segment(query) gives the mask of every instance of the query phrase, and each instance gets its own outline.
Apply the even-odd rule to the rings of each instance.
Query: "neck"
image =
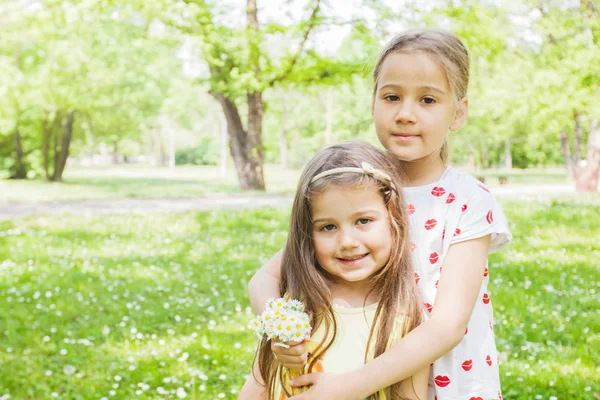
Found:
[[[331,290],[334,303],[345,307],[358,308],[375,303],[378,300],[372,291],[373,286],[369,281],[353,282],[346,282],[341,280],[331,284]]]
[[[401,162],[402,171],[406,175],[408,187],[415,186],[420,186],[430,184],[437,181],[442,175],[446,169],[446,165],[442,160],[438,152],[436,152],[426,157],[418,160]]]

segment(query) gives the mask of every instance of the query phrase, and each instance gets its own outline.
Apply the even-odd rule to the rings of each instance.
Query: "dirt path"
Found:
[[[143,213],[160,212],[179,212],[193,210],[236,209],[269,206],[276,206],[291,205],[293,195],[228,195],[219,196],[188,198],[138,199],[118,199],[96,200],[50,202],[38,203],[0,203],[0,220],[7,220],[39,215],[74,214]],[[575,193],[571,185],[554,185],[512,185],[500,186],[491,188],[492,192],[500,198],[509,198],[536,197]]]

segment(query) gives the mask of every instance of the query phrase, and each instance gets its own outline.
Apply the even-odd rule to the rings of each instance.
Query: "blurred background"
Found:
[[[298,169],[322,146],[354,138],[376,143],[370,113],[373,64],[382,45],[402,29],[429,26],[451,29],[467,43],[471,55],[470,118],[467,126],[451,138],[451,161],[483,175],[506,175],[508,182],[571,182],[582,190],[596,190],[600,148],[599,129],[600,31],[598,1],[421,1],[298,0],[242,1],[63,1],[5,0],[0,6],[0,176],[14,180],[95,183],[109,197],[146,196],[143,191],[120,192],[118,183],[133,177],[161,179],[189,177],[204,186],[162,194],[180,196],[227,190],[293,190],[293,186],[279,187],[278,182],[290,182],[284,171]],[[0,200],[19,201],[24,183],[9,187],[4,183]],[[203,166],[172,173],[167,170],[181,166]],[[39,185],[25,184],[26,190],[38,193]]]
[[[285,244],[290,199],[302,166],[320,147],[356,138],[378,145],[371,118],[372,68],[383,44],[402,29],[435,26],[453,31],[467,44],[471,58],[468,124],[450,138],[450,160],[489,185],[508,215],[515,240],[509,249],[491,257],[490,272],[504,399],[600,399],[597,375],[600,356],[599,274],[600,201],[597,192],[600,151],[600,3],[596,0],[243,0],[1,0],[0,5],[0,399],[167,399],[234,399],[250,369],[256,342],[245,326],[251,317],[245,286],[255,270]]]

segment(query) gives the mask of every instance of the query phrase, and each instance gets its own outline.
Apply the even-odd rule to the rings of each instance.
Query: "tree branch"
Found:
[[[292,70],[304,48],[310,34],[316,23],[317,16],[320,9],[320,4],[321,0],[317,0],[315,6],[312,11],[308,21],[308,25],[301,42],[300,47],[288,66],[283,72],[282,74],[274,78],[268,83],[268,87],[272,87],[275,83],[284,79]]]

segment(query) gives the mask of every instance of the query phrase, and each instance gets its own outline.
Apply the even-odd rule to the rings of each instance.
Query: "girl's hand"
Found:
[[[310,386],[310,389],[303,393],[289,398],[289,400],[320,400],[324,399],[331,400],[361,400],[367,397],[358,395],[348,380],[344,379],[344,375],[332,373],[312,373],[299,376],[289,383],[293,387]]]
[[[295,368],[302,369],[306,363],[308,358],[307,343],[310,337],[306,337],[302,342],[294,343],[289,343],[290,347],[288,348],[277,346],[274,341],[271,341],[271,349],[282,366],[289,369],[293,369]]]

